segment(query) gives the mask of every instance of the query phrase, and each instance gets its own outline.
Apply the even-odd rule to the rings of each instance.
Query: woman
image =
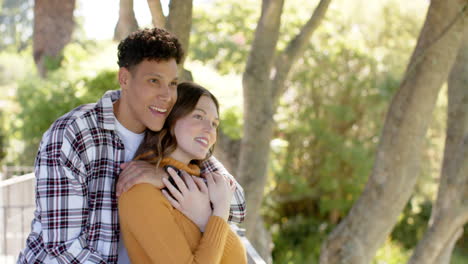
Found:
[[[168,172],[172,176],[176,186],[172,185],[167,179],[163,180],[168,189],[160,190],[149,184],[137,184],[119,198],[119,209],[121,228],[125,244],[132,263],[207,263],[212,264],[247,263],[245,249],[237,236],[227,225],[231,198],[235,187],[228,179],[218,174],[210,174],[206,176],[207,186],[200,176],[200,162],[210,156],[216,139],[219,120],[219,108],[217,100],[209,91],[198,85],[191,83],[178,84],[178,98],[161,131],[157,133],[148,133],[137,154],[137,158],[149,161],[160,167],[166,167]],[[188,212],[177,210],[182,199],[193,203],[193,209]],[[184,182],[177,174],[183,175]],[[182,171],[189,172],[192,176]]]

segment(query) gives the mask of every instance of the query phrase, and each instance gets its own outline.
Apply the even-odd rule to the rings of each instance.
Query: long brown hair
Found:
[[[201,96],[207,96],[212,99],[215,104],[219,116],[219,104],[215,96],[205,88],[197,84],[190,82],[185,82],[178,84],[177,89],[178,96],[173,108],[166,120],[162,129],[158,132],[148,130],[143,141],[136,152],[135,159],[141,160],[145,160],[158,165],[161,160],[173,152],[177,147],[177,142],[173,130],[177,121],[191,113],[195,108]],[[205,159],[212,155],[214,145],[213,145]],[[195,160],[191,162],[200,166],[201,160]]]

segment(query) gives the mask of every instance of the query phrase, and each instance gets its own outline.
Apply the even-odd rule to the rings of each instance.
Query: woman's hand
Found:
[[[205,175],[207,180],[208,185],[209,197],[213,206],[213,215],[219,216],[227,221],[229,215],[230,205],[234,191],[236,187],[234,183],[222,175],[218,173],[214,172],[215,173],[209,173]]]
[[[212,212],[210,204],[210,199],[207,186],[201,178],[188,175],[184,170],[182,172],[185,182],[180,178],[174,169],[170,168],[167,171],[174,180],[177,188],[170,183],[168,179],[163,178],[163,182],[172,195],[172,197],[166,190],[162,190],[164,196],[168,199],[172,206],[180,211],[197,225],[203,233],[207,224]]]

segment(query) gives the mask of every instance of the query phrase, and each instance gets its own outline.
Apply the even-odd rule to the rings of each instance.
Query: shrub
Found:
[[[116,89],[119,87],[116,78],[116,72],[107,70],[102,71],[95,77],[82,77],[75,80],[70,80],[63,71],[59,70],[49,75],[49,79],[42,79],[38,77],[34,77],[26,79],[20,82],[17,94],[17,104],[21,107],[14,125],[15,130],[19,132],[19,139],[25,142],[25,148],[17,158],[18,163],[24,165],[32,165],[42,135],[56,119],[78,106],[82,104],[96,102],[103,95],[106,90]]]

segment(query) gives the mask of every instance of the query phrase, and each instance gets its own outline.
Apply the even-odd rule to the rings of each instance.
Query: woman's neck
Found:
[[[168,156],[170,157],[163,158],[160,162],[160,167],[171,166],[172,166],[180,170],[184,170],[185,171],[191,175],[198,176],[200,176],[200,167],[194,164],[187,163],[187,164],[180,161],[174,158],[170,155]]]
[[[173,159],[183,163],[186,165],[187,165],[193,160],[184,153],[178,149],[176,148],[173,152],[168,155],[170,157]]]

